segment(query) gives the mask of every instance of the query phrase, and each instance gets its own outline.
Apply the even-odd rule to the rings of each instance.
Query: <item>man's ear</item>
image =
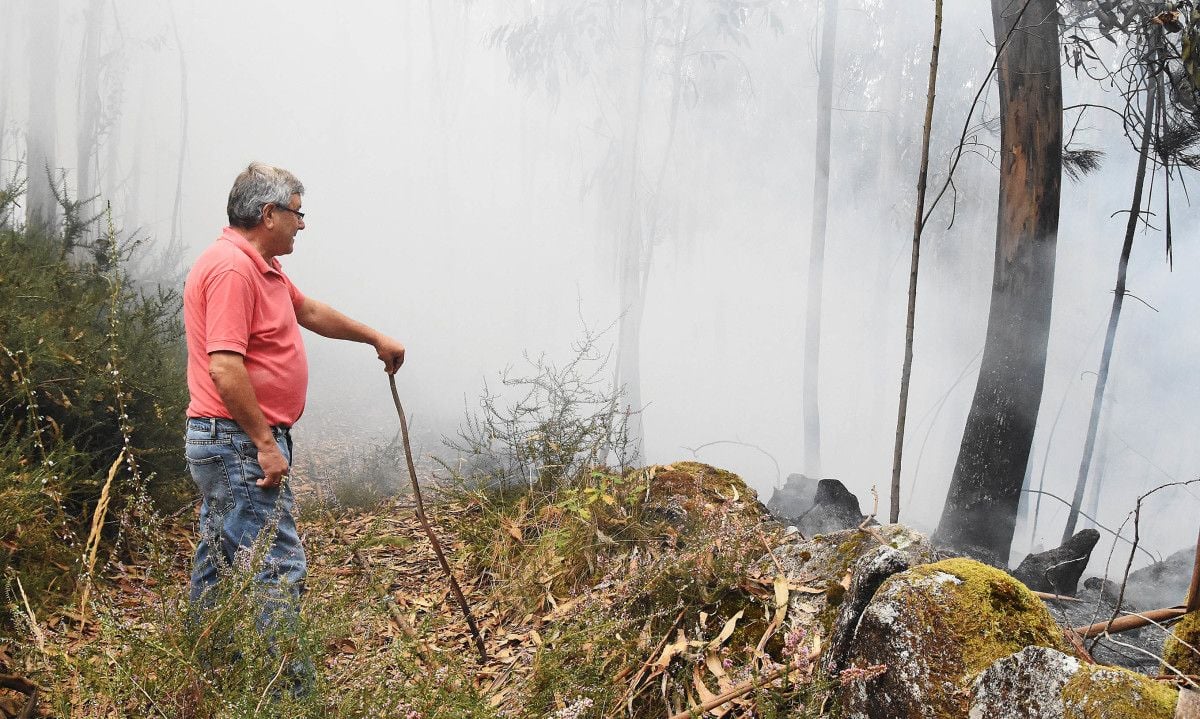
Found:
[[[274,203],[269,203],[263,206],[262,215],[262,224],[267,229],[273,229],[273,225],[275,224],[274,215],[273,211],[268,211],[268,207],[274,210]]]

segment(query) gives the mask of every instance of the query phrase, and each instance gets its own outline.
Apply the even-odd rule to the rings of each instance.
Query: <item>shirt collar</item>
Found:
[[[271,272],[282,273],[281,265],[276,258],[271,258],[269,262],[259,252],[241,233],[231,226],[226,226],[219,239],[229,241],[248,256],[263,275]]]

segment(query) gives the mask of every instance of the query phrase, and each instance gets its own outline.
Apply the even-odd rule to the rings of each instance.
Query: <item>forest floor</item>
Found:
[[[503,705],[531,666],[538,642],[538,627],[555,620],[567,607],[550,605],[515,622],[504,621],[483,590],[464,573],[462,545],[451,529],[462,508],[451,504],[434,504],[426,510],[464,591],[487,647],[488,662],[480,664],[475,643],[410,500],[404,497],[387,499],[373,509],[339,513],[319,512],[303,516],[299,524],[306,549],[310,590],[302,602],[320,607],[334,602],[349,609],[349,622],[339,622],[346,630],[325,643],[323,675],[330,680],[329,694],[337,694],[340,683],[355,684],[363,680],[355,665],[374,665],[398,638],[419,636],[421,651],[430,653],[434,662],[452,661],[475,681],[474,689],[494,706]],[[187,585],[196,534],[194,510],[172,520],[160,534],[160,560],[155,567],[114,562],[95,583],[89,606],[106,608],[105,620],[136,628],[158,619],[161,607]],[[40,631],[34,640],[49,652],[68,657],[86,649],[110,656],[121,647],[96,647],[108,640],[97,621],[82,618],[76,607],[36,618]],[[0,667],[29,662],[34,653],[12,644],[0,643]],[[25,695],[0,689],[0,717],[19,716]],[[67,684],[43,687],[43,696],[79,695],[79,688]],[[297,492],[300,505],[318,500],[316,493],[302,489]],[[34,716],[54,714],[43,705]]]

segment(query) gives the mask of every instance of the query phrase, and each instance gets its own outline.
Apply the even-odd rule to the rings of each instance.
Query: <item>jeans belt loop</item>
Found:
[[[210,438],[215,438],[217,435],[217,418],[209,418],[209,434]]]

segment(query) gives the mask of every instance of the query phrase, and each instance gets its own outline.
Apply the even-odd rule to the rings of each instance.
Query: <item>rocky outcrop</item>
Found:
[[[883,571],[881,566],[896,561],[883,558],[897,552],[906,566],[925,564],[937,558],[927,537],[904,525],[892,524],[874,528],[878,537],[861,530],[847,530],[796,541],[777,548],[771,557],[765,557],[760,563],[763,573],[768,575],[776,571],[776,562],[783,568],[787,577],[798,584],[810,586],[818,592],[793,591],[789,597],[788,629],[803,628],[808,636],[819,638],[823,646],[830,646],[835,624],[842,625],[841,613],[847,601],[858,610],[848,609],[855,624],[862,609],[858,604],[869,600],[875,589],[868,591],[866,575],[876,576]],[[886,576],[879,576],[880,583]]]
[[[1028,555],[1011,574],[1032,590],[1065,595],[1074,595],[1081,577],[1089,562],[1092,551],[1099,539],[1099,531],[1090,528],[1079,531],[1060,547],[1044,552]]]
[[[1164,560],[1133,572],[1129,575],[1126,587],[1126,596],[1131,597],[1143,607],[1170,607],[1185,601],[1192,572],[1196,551],[1195,545],[1180,550],[1170,555]],[[1121,576],[1113,577],[1119,581]]]
[[[892,575],[909,569],[912,565],[913,557],[890,546],[878,546],[860,558],[853,567],[850,585],[846,591],[835,621],[828,644],[824,666],[825,671],[836,676],[843,668],[850,649],[850,641],[861,616],[883,582]]]
[[[996,661],[982,673],[972,686],[968,719],[1172,719],[1177,696],[1174,689],[1129,671],[1095,665],[1086,665],[1058,651],[1043,647],[1028,647],[1008,657]]]
[[[784,486],[775,489],[766,505],[767,509],[774,517],[782,522],[788,522],[806,512],[813,506],[819,480],[807,476],[803,474],[793,473],[788,476]]]
[[[853,528],[861,524],[864,519],[857,497],[837,479],[821,479],[818,484],[814,497],[813,506],[801,515],[795,518],[794,522],[803,535],[812,536]]]
[[[1031,645],[1065,649],[1060,631],[1041,601],[1008,574],[975,561],[959,558],[918,566],[885,579],[863,613],[850,644],[848,667],[860,669],[884,664],[888,670],[874,681],[850,683],[842,699],[848,716],[857,719],[936,719],[967,716],[970,681],[995,661]]]

